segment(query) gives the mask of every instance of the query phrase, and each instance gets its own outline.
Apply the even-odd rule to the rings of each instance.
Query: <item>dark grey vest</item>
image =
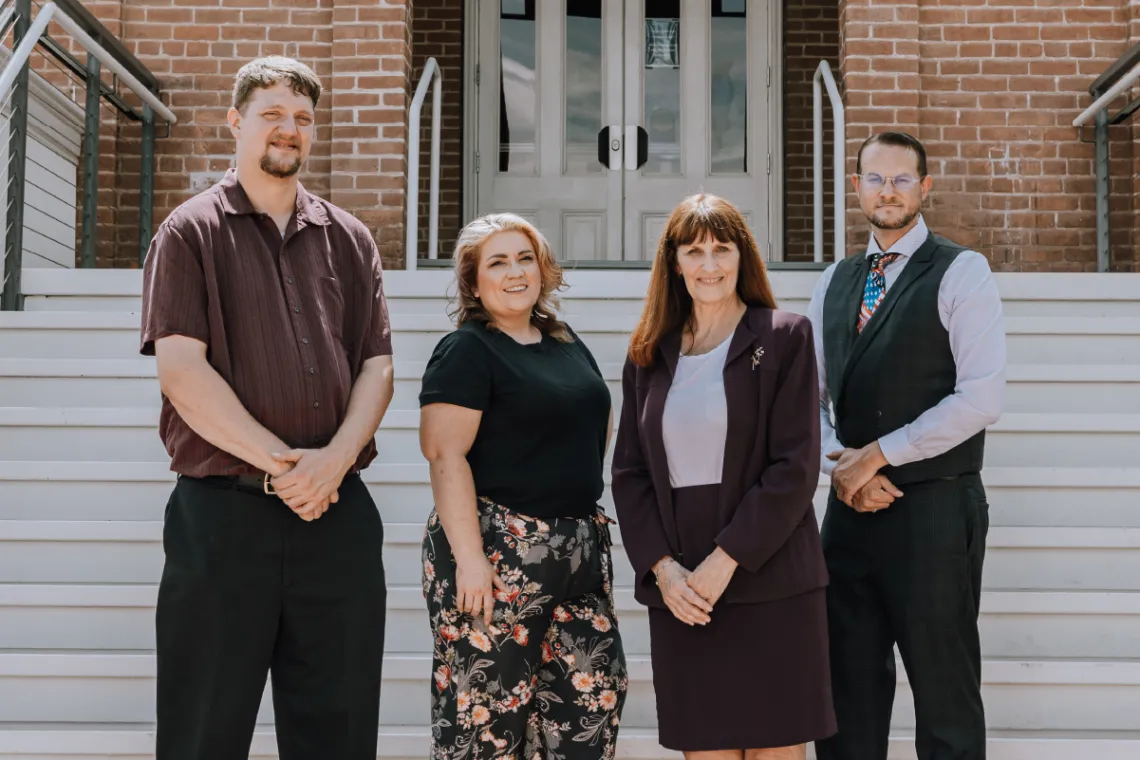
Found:
[[[910,259],[861,333],[857,333],[857,321],[870,261],[865,255],[849,257],[837,264],[825,298],[823,320],[827,385],[833,402],[838,438],[845,447],[860,448],[909,423],[953,393],[956,385],[956,367],[947,333],[939,318],[938,290],[947,268],[965,248],[932,234]],[[939,456],[882,471],[896,485],[953,477],[981,471],[984,449],[984,431]]]

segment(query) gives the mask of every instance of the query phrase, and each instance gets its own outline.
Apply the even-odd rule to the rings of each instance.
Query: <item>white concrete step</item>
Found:
[[[0,724],[0,760],[148,760],[153,758],[154,730],[152,725],[117,724],[113,726],[82,724]],[[1033,731],[1023,732],[989,731],[987,757],[991,760],[1134,760],[1140,752],[1140,732],[1065,732]],[[428,753],[430,730],[425,727],[383,727],[379,731],[377,760],[422,760]],[[655,729],[636,729],[623,726],[619,734],[617,760],[681,760],[681,754],[660,748]],[[249,758],[253,760],[278,757],[272,727],[259,726],[254,735]],[[887,760],[916,760],[913,736],[898,731],[891,738]],[[815,758],[814,747],[808,747],[808,758]]]
[[[22,281],[25,297],[25,309],[29,311],[113,311],[137,313],[141,311],[142,272],[127,270],[75,270],[64,274],[37,274]],[[564,272],[568,287],[558,294],[565,314],[637,314],[643,306],[648,279],[648,270],[573,270]],[[385,293],[391,313],[443,314],[449,311],[455,291],[453,273],[449,270],[423,270],[413,273],[402,271],[385,271],[384,276]],[[782,307],[800,312],[805,311],[820,270],[771,272],[773,288]]]
[[[1140,275],[1124,273],[998,273],[994,274],[1008,316],[1109,317],[1140,316]],[[27,310],[139,311],[142,278],[139,270],[77,270],[61,271],[44,269],[25,272],[22,282]],[[649,271],[593,270],[567,270],[564,275],[569,286],[561,295],[567,313],[638,313],[644,300]],[[444,314],[450,296],[454,294],[453,273],[449,270],[424,270],[413,272],[391,270],[384,273],[385,290],[392,312]],[[768,272],[780,307],[803,312],[820,272],[775,269]]]
[[[75,407],[160,407],[161,393],[158,383],[155,359],[148,357],[132,358],[98,359],[41,358],[37,359],[11,358],[0,359],[0,399],[5,406],[36,407],[70,406]]]
[[[0,520],[76,520],[115,521],[160,520],[175,477],[163,462],[39,461],[0,461]],[[983,474],[989,502],[991,526],[1140,528],[1140,509],[1136,509],[1140,480],[1140,468],[1078,468],[1034,467],[1030,468],[988,468]],[[362,474],[386,522],[422,523],[433,505],[426,464],[402,465],[375,463]],[[815,501],[821,517],[826,503],[826,480],[821,478]],[[612,499],[607,488],[600,503],[613,515]]]
[[[74,521],[0,520],[0,584],[43,583],[151,584],[159,580],[163,559],[160,521]],[[1140,528],[1055,528],[997,527],[989,531],[984,579],[985,589],[1140,591]],[[386,523],[383,551],[388,584],[413,585],[420,583],[423,523]],[[620,531],[615,531],[614,563],[616,585],[631,586],[634,577],[621,544]]]
[[[989,659],[983,665],[983,688],[989,728],[1003,730],[1038,730],[1135,731],[1135,718],[1140,712],[1140,660],[1069,660]],[[1,652],[0,657],[0,704],[5,705],[5,717],[13,722],[148,723],[154,720],[155,659],[151,652],[87,652],[43,653]],[[386,654],[380,713],[381,724],[393,726],[418,726],[424,724],[429,708],[430,654]],[[657,726],[649,657],[629,656],[630,689],[622,718],[623,727],[651,729]],[[904,669],[899,667],[893,723],[894,730],[914,728],[913,704]],[[272,723],[272,701],[264,698],[257,722],[263,725]]]
[[[1047,412],[1053,413],[1122,414],[1140,414],[1140,362],[1126,364],[1010,364],[1007,369],[1006,413]]]
[[[130,358],[138,356],[139,315],[110,312],[30,312],[0,312],[0,358]],[[1087,318],[1019,317],[1007,319],[1007,342],[1010,364],[1136,364],[1140,355],[1140,317]],[[447,314],[422,314],[392,313],[394,355],[401,359],[426,362],[439,339],[453,328]],[[575,318],[571,323],[600,363],[623,362],[635,315],[590,315]]]
[[[154,360],[146,357],[108,359],[0,358],[0,399],[5,406],[40,407],[65,405],[77,407],[159,406],[161,399]],[[1078,364],[1012,365],[1008,367],[1006,410],[1010,413],[1041,413],[1140,414],[1140,363],[1131,364],[1086,365]],[[395,393],[391,409],[416,409],[425,362],[397,359],[395,363]],[[620,404],[622,363],[612,362],[600,365],[615,404]]]
[[[1140,652],[1140,592],[1005,591],[984,591],[981,620],[983,655],[992,658],[1024,657],[1029,658],[1129,658]],[[154,648],[154,618],[157,584],[85,584],[0,584],[0,650],[148,650]],[[388,613],[385,644],[388,652],[431,653],[432,641],[421,587],[404,585],[388,588]],[[630,588],[617,589],[618,616],[628,655],[649,655],[648,621],[645,608],[635,602]]]
[[[120,461],[168,461],[157,430],[159,412],[156,407],[4,407],[0,407],[0,460],[67,461],[105,461],[111,456]],[[985,460],[987,467],[1128,467],[1140,462],[1140,414],[1086,414],[1012,413],[1004,415],[987,433]],[[419,446],[419,410],[389,409],[375,438],[378,452],[377,461],[387,464],[419,464],[424,462]]]

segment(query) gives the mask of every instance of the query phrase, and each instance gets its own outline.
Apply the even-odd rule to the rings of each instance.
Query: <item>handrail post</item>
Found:
[[[813,218],[814,235],[813,257],[816,262],[823,262],[824,229],[823,150],[823,115],[822,92],[818,73],[813,79]]]
[[[1121,121],[1136,111],[1132,106],[1125,107],[1116,117],[1110,119],[1108,109],[1112,102],[1140,80],[1140,44],[1112,64],[1088,89],[1095,101],[1073,120],[1072,126],[1080,130],[1080,138],[1084,140],[1084,128],[1092,120],[1094,128],[1095,215],[1096,224],[1097,272],[1107,272],[1111,269],[1110,173],[1109,125]],[[1126,66],[1132,66],[1128,73],[1123,73]]]
[[[1095,160],[1095,188],[1097,272],[1108,272],[1110,267],[1110,241],[1111,235],[1110,218],[1110,174],[1108,117],[1107,109],[1102,109],[1095,115]]]
[[[155,114],[150,105],[144,103],[143,110],[141,152],[141,166],[139,206],[139,246],[138,259],[140,266],[145,263],[145,259],[149,249],[152,235],[154,198],[153,194],[155,161]]]
[[[8,154],[8,180],[6,200],[7,208],[4,259],[4,278],[0,306],[4,310],[22,310],[23,298],[21,286],[24,217],[24,183],[26,167],[26,147],[28,113],[29,65],[25,55],[14,81],[14,90],[10,106]],[[15,0],[16,17],[14,28],[13,51],[27,44],[30,33],[32,5],[30,0]],[[14,54],[9,61],[16,62],[20,59]]]
[[[417,269],[418,245],[418,220],[420,133],[420,116],[428,85],[433,88],[433,105],[431,170],[429,204],[429,258],[438,258],[439,165],[440,161],[442,92],[442,77],[437,60],[433,57],[427,59],[410,107],[408,145],[406,208],[405,265],[408,272]]]
[[[838,261],[846,256],[845,148],[845,114],[841,97],[829,64],[825,60],[820,62],[813,77],[813,139],[814,241],[814,261],[823,262],[823,221],[824,209],[823,186],[823,130],[822,89],[825,85],[833,113],[834,203],[834,260]]]
[[[85,106],[85,126],[83,150],[84,158],[81,253],[81,268],[94,268],[96,261],[97,222],[98,198],[98,168],[101,86],[101,65],[99,59],[88,52],[86,64],[87,72]]]
[[[431,173],[429,187],[429,237],[428,258],[433,259],[438,258],[439,196],[441,149],[442,92],[441,81],[441,75],[437,66],[437,75],[433,79],[432,136],[430,167]]]

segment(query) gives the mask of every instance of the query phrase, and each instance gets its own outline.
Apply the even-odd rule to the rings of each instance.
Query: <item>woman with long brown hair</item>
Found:
[[[626,665],[613,608],[609,521],[597,504],[603,493],[603,463],[612,426],[611,395],[589,350],[557,316],[554,293],[564,280],[544,237],[530,224],[514,214],[492,214],[472,221],[460,233],[455,253],[458,329],[441,339],[428,363],[421,388],[421,449],[428,460],[435,507],[428,520],[423,543],[423,587],[434,637],[431,759],[556,757],[572,760],[613,760],[619,720],[627,687]]]
[[[807,318],[777,309],[760,252],[739,211],[722,198],[701,194],[686,198],[672,213],[658,247],[643,313],[634,333],[623,376],[623,403],[613,463],[612,491],[624,543],[635,572],[635,599],[649,607],[651,651],[660,743],[694,760],[764,760],[804,758],[807,743],[835,733],[830,686],[825,597],[827,578],[812,500],[818,482],[820,443],[817,379],[812,329]]]

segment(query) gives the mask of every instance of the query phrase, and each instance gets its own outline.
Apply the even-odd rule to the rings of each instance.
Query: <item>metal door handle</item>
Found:
[[[638,125],[627,125],[625,129],[625,170],[635,171],[641,168],[648,161],[648,135],[646,130]]]
[[[620,170],[622,165],[621,160],[622,153],[621,130],[620,125],[610,125],[602,128],[598,134],[597,156],[599,163],[611,170]]]

